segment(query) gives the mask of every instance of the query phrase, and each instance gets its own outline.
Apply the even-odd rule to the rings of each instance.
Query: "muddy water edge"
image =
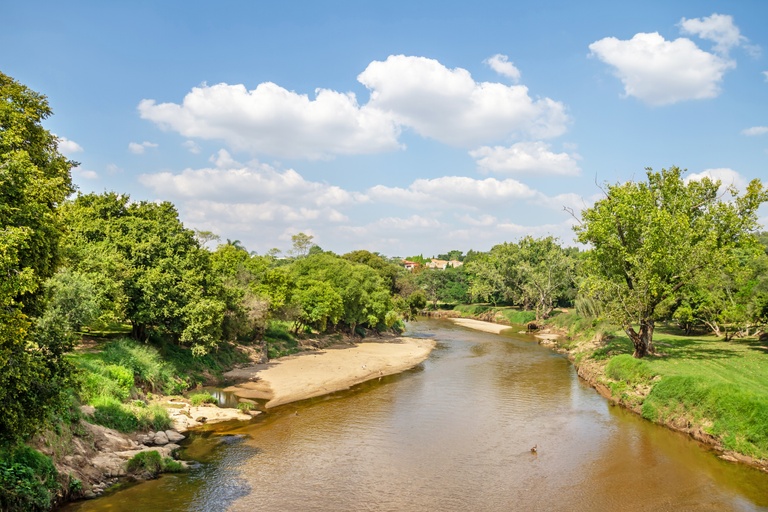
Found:
[[[429,359],[411,371],[362,384],[351,390],[270,410],[250,423],[221,425],[191,435],[180,456],[200,463],[187,474],[172,475],[119,490],[97,499],[64,507],[68,511],[231,511],[443,510],[545,510],[580,511],[613,510],[631,511],[662,510],[768,510],[768,474],[749,467],[726,462],[688,437],[650,423],[606,401],[580,380],[569,361],[522,334],[498,335],[472,331],[443,320],[426,319],[410,324],[410,335],[436,338],[438,344]]]

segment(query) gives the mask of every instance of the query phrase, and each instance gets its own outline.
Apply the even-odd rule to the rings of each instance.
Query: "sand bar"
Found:
[[[233,370],[225,374],[226,378],[243,382],[225,389],[242,398],[267,400],[267,408],[343,390],[360,383],[376,378],[401,372],[414,367],[426,359],[435,345],[435,340],[400,337],[386,342],[364,342],[350,347],[332,348],[286,357],[264,364]]]
[[[471,319],[461,318],[451,318],[450,320],[458,325],[472,329],[490,333],[498,334],[511,328],[512,326]]]

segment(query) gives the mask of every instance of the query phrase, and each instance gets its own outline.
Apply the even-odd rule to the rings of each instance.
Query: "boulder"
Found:
[[[155,433],[153,441],[155,445],[159,446],[163,446],[168,444],[170,442],[168,437],[165,432],[161,431]]]
[[[173,430],[167,430],[164,432],[169,442],[173,443],[177,443],[182,440],[185,439],[185,436]]]

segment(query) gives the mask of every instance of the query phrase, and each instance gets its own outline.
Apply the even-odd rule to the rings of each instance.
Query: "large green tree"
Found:
[[[730,200],[723,200],[719,191],[721,183],[707,179],[685,181],[681,169],[674,167],[657,172],[647,169],[647,181],[607,185],[604,198],[582,212],[581,221],[575,228],[579,241],[592,246],[585,260],[581,293],[599,299],[606,307],[606,313],[622,326],[634,345],[634,356],[640,358],[653,350],[653,335],[655,323],[663,313],[665,301],[671,301],[703,273],[715,273],[734,266],[734,248],[755,243],[753,234],[757,227],[757,209],[767,198],[761,182],[754,179],[740,197],[732,187],[726,189]]]
[[[71,368],[64,356],[72,341],[60,330],[52,330],[38,324],[37,319],[44,309],[44,281],[53,275],[59,262],[59,241],[62,229],[57,214],[57,207],[73,190],[70,174],[73,163],[59,153],[56,138],[41,125],[52,112],[45,97],[20,84],[7,75],[0,73],[0,370],[0,443],[23,439],[40,427],[61,404],[70,380]]]
[[[117,302],[112,307],[117,317],[130,321],[134,338],[145,340],[155,334],[192,347],[195,353],[202,354],[216,346],[223,336],[222,328],[227,306],[220,278],[212,272],[211,254],[200,247],[193,231],[184,228],[172,203],[134,202],[127,196],[114,193],[80,195],[62,208],[68,226],[67,245],[70,266],[77,271],[103,283],[106,290],[113,290]],[[247,258],[246,251],[233,247]]]

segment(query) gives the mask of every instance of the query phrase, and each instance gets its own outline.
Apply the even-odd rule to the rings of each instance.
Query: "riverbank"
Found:
[[[743,420],[751,426],[759,422],[754,418],[761,415],[757,407],[749,407],[750,401],[761,404],[761,399],[747,394],[751,392],[733,385],[732,374],[759,375],[759,366],[750,365],[749,351],[768,352],[768,348],[758,342],[747,342],[746,347],[713,339],[704,341],[690,338],[657,333],[659,354],[642,360],[631,359],[631,346],[618,336],[579,339],[556,327],[550,326],[534,334],[540,343],[566,355],[576,368],[578,375],[606,399],[660,425],[686,434],[719,454],[721,459],[747,464],[768,472],[768,459],[753,454],[763,433],[751,436],[737,433],[738,410],[729,415],[729,425],[723,426],[722,421],[712,417],[723,411],[702,414],[700,403],[712,399],[706,393],[707,382],[696,373],[714,374],[725,381],[717,400],[726,406],[734,398],[742,399],[740,411]],[[668,387],[670,382],[695,383],[699,397],[689,398],[692,404],[671,396],[663,404],[651,391],[663,380]],[[509,327],[477,320],[451,319],[455,323],[486,332],[501,332]],[[758,378],[750,377],[752,388],[763,390]],[[740,363],[723,363],[732,358]],[[737,444],[741,449],[733,449],[734,440]],[[697,346],[699,342],[707,346]]]
[[[308,352],[286,357],[264,364],[257,364],[233,370],[223,376],[237,383],[225,389],[242,399],[267,399],[266,407],[270,408],[343,390],[372,379],[403,372],[423,362],[435,346],[435,340],[400,337],[381,341],[369,341]]]

